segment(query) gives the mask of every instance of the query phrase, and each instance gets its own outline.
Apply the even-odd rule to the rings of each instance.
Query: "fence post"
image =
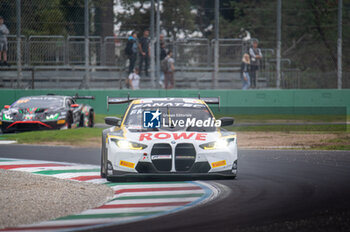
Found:
[[[151,0],[151,16],[150,23],[151,21],[150,29],[150,33],[151,41],[150,45],[151,47],[150,62],[151,76],[152,88],[155,88],[155,40],[156,42],[155,37],[154,28],[155,22],[154,18],[155,14],[155,8],[154,10],[155,4],[154,0]],[[141,71],[140,69],[139,71]]]
[[[32,81],[31,85],[32,83],[32,89],[36,88],[35,87],[35,83],[34,85],[35,79],[35,68],[33,67],[31,68],[32,74],[31,72],[32,76],[31,74]]]
[[[217,90],[218,84],[219,64],[219,0],[215,0],[215,38],[214,63],[214,77],[213,88]]]
[[[17,21],[16,30],[17,50],[17,88],[21,88],[22,76],[22,67],[21,48],[21,0],[17,0],[16,9],[16,15]]]
[[[157,0],[157,5],[156,22],[156,38],[157,44],[156,42],[157,47],[156,52],[157,50],[156,57],[156,84],[157,88],[160,88],[160,83],[159,85],[160,79],[160,37],[159,39],[160,35],[160,0]]]
[[[89,88],[90,77],[89,70],[89,31],[89,5],[88,7],[89,0],[85,0],[84,3],[84,25],[85,43],[85,82],[85,87],[88,88]]]
[[[277,42],[276,61],[276,88],[280,88],[281,76],[281,19],[282,21],[281,16],[282,0],[277,0]]]
[[[337,50],[337,80],[338,78],[337,85],[338,89],[342,89],[342,0],[338,0],[338,31]]]

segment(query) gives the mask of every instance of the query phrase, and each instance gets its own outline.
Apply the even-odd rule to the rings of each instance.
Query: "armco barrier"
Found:
[[[93,106],[96,113],[103,114],[122,114],[127,105],[117,105],[111,106],[109,112],[107,112],[106,101],[106,96],[115,97],[127,97],[128,93],[133,97],[192,97],[196,98],[200,94],[201,97],[215,97],[220,96],[221,102],[222,113],[225,113],[225,108],[233,107],[248,108],[250,113],[262,113],[259,108],[272,109],[289,108],[287,109],[300,108],[308,109],[310,107],[345,107],[348,115],[350,114],[350,90],[339,90],[331,89],[325,90],[321,89],[303,90],[250,90],[246,91],[238,90],[161,90],[139,90],[135,91],[129,90],[41,90],[2,89],[0,92],[0,107],[7,104],[11,104],[17,99],[22,96],[43,95],[50,93],[61,95],[74,95],[77,93],[80,95],[91,95],[95,96],[96,100],[82,100]],[[269,112],[265,110],[263,113],[270,114],[282,113],[284,112]],[[242,114],[242,112],[237,112],[237,114]],[[298,113],[304,113],[299,111]]]

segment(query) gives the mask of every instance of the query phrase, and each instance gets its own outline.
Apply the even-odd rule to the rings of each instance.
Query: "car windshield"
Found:
[[[61,107],[63,104],[63,100],[62,98],[52,97],[33,97],[27,98],[29,97],[25,98],[21,98],[14,103],[13,102],[12,107],[25,108],[30,108],[35,107],[40,108],[59,107]]]
[[[151,107],[147,104],[134,104],[130,109],[128,114],[126,117],[124,124],[125,127],[134,132],[155,131],[163,131],[161,130],[170,131],[199,131],[204,132],[215,131],[216,129],[212,122],[215,120],[211,113],[205,104],[194,104],[190,107],[178,106],[173,106]],[[159,119],[160,123],[160,127],[156,128],[147,128],[144,123],[147,123],[145,118],[144,112],[150,112],[157,113],[157,110],[160,114]],[[198,126],[197,121],[207,122],[207,124],[202,126]],[[151,115],[151,119],[153,118]]]

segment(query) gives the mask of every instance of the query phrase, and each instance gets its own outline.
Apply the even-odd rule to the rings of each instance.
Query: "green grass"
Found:
[[[121,118],[123,116],[121,115],[115,115],[99,114],[95,114],[95,123],[104,123],[104,118],[107,117],[117,117]]]
[[[79,142],[93,138],[100,138],[103,128],[78,128],[77,129],[61,130],[55,130],[37,131],[27,132],[12,134],[3,134],[0,138],[11,140],[15,140],[19,143],[27,143],[31,144],[35,143],[52,142],[64,142],[74,144],[74,142]]]
[[[264,125],[260,126],[235,126],[225,127],[225,129],[232,131],[267,131],[265,132],[274,131],[286,132],[293,131],[305,131],[303,132],[308,133],[311,131],[323,131],[328,133],[329,132],[346,132],[347,130],[347,126],[345,125],[265,125],[267,126]]]
[[[348,150],[346,151],[350,150],[350,145],[348,144],[344,144],[346,145],[331,145],[319,146],[315,146],[310,149],[314,150]]]
[[[331,122],[341,122],[350,121],[350,115],[346,117],[347,116],[341,115],[266,115],[223,115],[217,114],[214,116],[218,119],[222,117],[232,117],[235,119],[235,123],[267,123],[265,122],[274,123],[281,123],[296,122],[300,123],[307,122],[316,122],[320,123]],[[122,118],[122,115],[95,114],[95,123],[104,123],[104,118],[110,116]]]
[[[321,141],[322,145],[312,147],[311,149],[320,150],[350,150],[350,137],[348,133],[350,132],[350,127],[346,127],[345,125],[263,125],[261,126],[236,126],[224,127],[229,130],[240,132],[259,132],[296,132],[302,134],[325,133],[336,133],[340,135],[338,138],[325,141]],[[77,129],[63,130],[54,130],[40,131],[26,132],[14,134],[4,134],[0,135],[0,140],[15,140],[19,143],[33,144],[44,143],[55,143],[71,145],[85,145],[95,141],[99,141],[103,128],[75,128]],[[269,115],[256,116],[254,115],[240,115],[235,117],[237,123],[242,123],[246,122],[257,123],[270,122],[275,120],[278,122],[282,122],[279,120],[298,120],[308,122],[312,121],[323,122],[331,119],[325,117],[311,116],[305,118],[304,117],[297,117]],[[95,121],[97,123],[104,123],[104,118],[110,116],[121,117],[121,115],[116,115],[96,114]]]
[[[226,115],[214,114],[217,119],[221,117],[232,117],[234,118],[236,123],[253,123],[274,122],[341,122],[350,121],[350,115],[346,116],[347,115],[275,115],[271,115],[267,114],[261,115]]]

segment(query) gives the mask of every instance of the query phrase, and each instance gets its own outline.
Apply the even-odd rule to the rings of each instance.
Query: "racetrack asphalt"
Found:
[[[208,182],[218,186],[222,193],[220,197],[206,204],[185,211],[148,220],[101,229],[99,231],[202,231],[322,231],[350,231],[350,151],[311,151],[289,150],[239,150],[239,171],[237,180],[213,180]],[[0,157],[5,157],[81,163],[90,164],[99,164],[100,158],[100,149],[20,145],[0,145]]]

